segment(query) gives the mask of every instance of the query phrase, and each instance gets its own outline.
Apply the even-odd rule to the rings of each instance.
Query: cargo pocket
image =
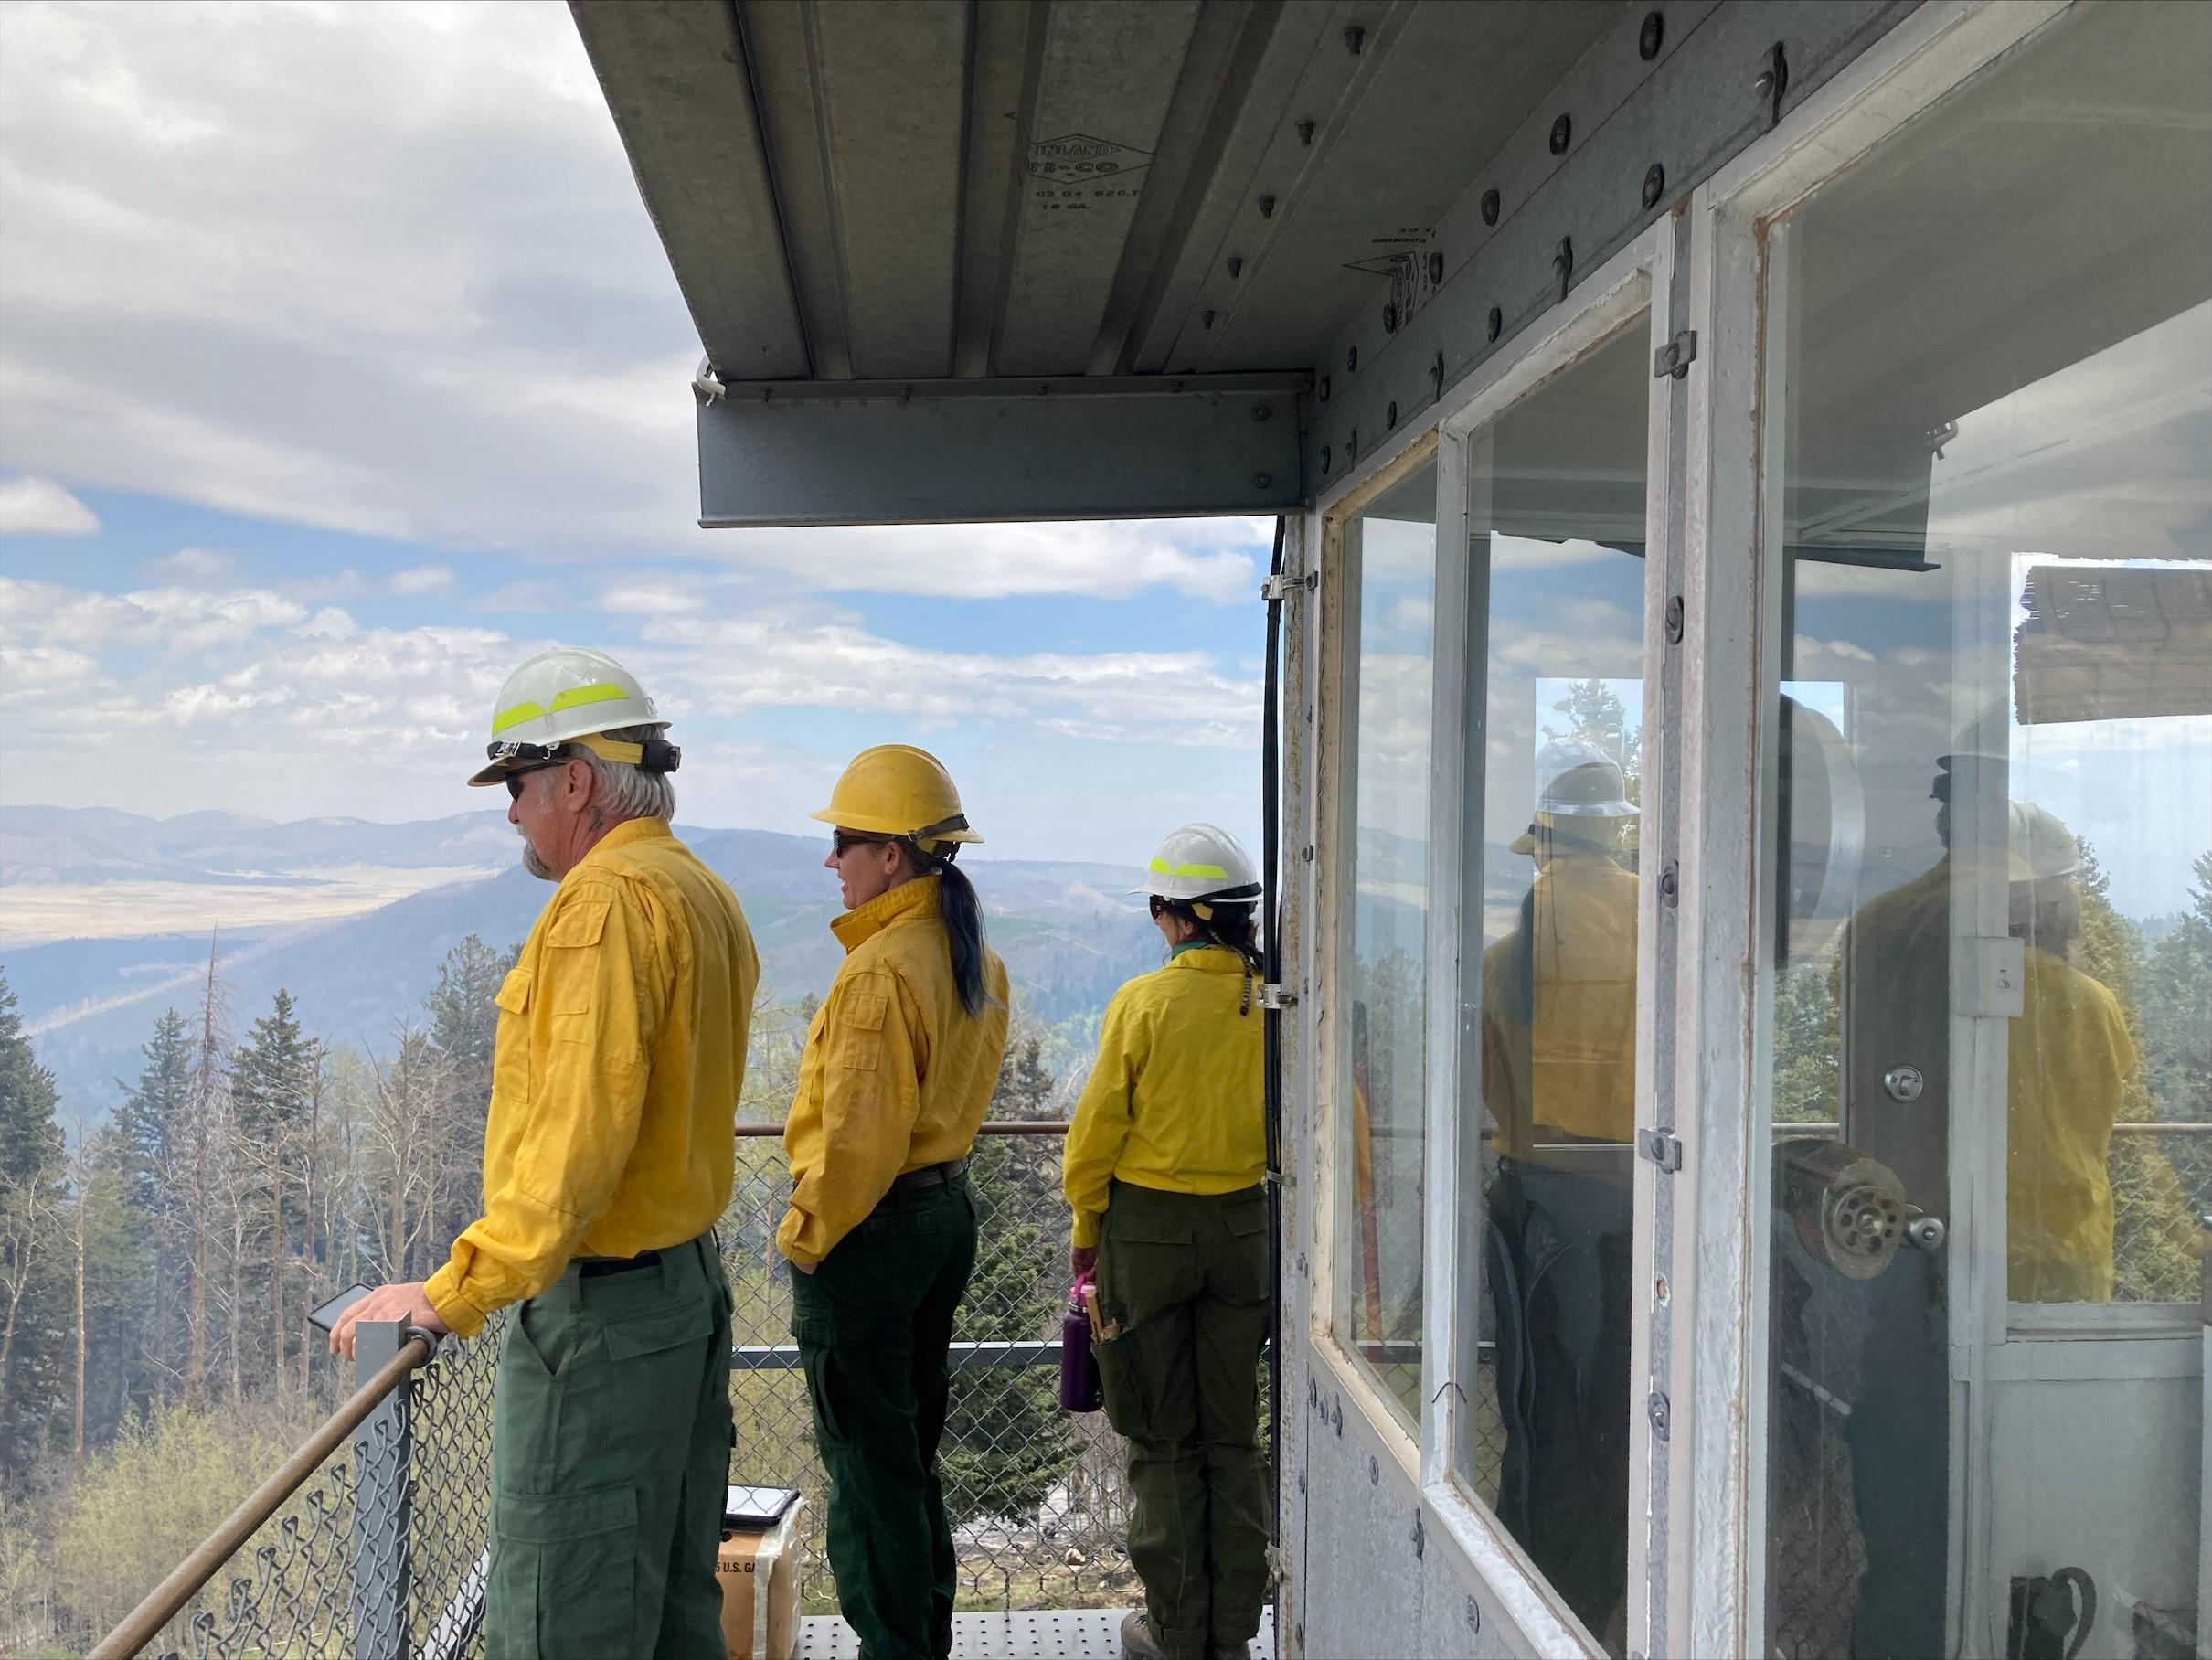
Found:
[[[495,1660],[554,1660],[559,1656],[608,1656],[650,1653],[655,1633],[635,1629],[637,1505],[633,1490],[622,1487],[550,1495],[496,1494],[493,1512],[494,1548],[486,1609],[487,1654]]]
[[[851,1389],[844,1372],[847,1363],[836,1346],[803,1345],[802,1363],[817,1437],[824,1445],[845,1450],[856,1444],[850,1402]]]
[[[1228,1211],[1223,1219],[1228,1238],[1229,1258],[1214,1293],[1230,1303],[1265,1302],[1269,1295],[1269,1208],[1263,1195],[1247,1204],[1241,1204]]]
[[[839,1065],[850,1069],[875,1070],[879,1069],[884,1040],[882,1036],[889,1005],[887,995],[856,991],[844,998],[838,1018],[834,1056]]]
[[[1092,1351],[1100,1376],[1105,1417],[1114,1431],[1132,1441],[1150,1440],[1151,1416],[1146,1400],[1139,1353],[1140,1331],[1129,1330],[1111,1339],[1093,1339]]]

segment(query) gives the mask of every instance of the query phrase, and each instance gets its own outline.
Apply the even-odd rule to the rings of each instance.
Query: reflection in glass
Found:
[[[1768,1626],[1772,1652],[1796,1655],[2190,1652],[2196,1603],[2202,1372],[2173,1376],[2103,1304],[2195,1299],[2203,1239],[2193,1216],[2212,1202],[2212,146],[2204,142],[2207,7],[2084,7],[1771,231],[1765,541],[1772,609],[1771,1076],[1774,1148],[1768,1347]]]
[[[1484,845],[1469,850],[1484,902],[1479,1061],[1484,1304],[1478,1342],[1473,1444],[1458,1449],[1458,1467],[1575,1614],[1617,1655],[1624,1645],[1638,881],[1635,873],[1642,755],[1644,408],[1650,363],[1637,325],[1510,410],[1470,444],[1471,555],[1488,626],[1481,714]]]
[[[1434,580],[1434,466],[1386,494],[1346,529],[1354,582],[1346,627],[1358,644],[1356,681],[1351,688],[1356,835],[1347,964],[1350,993],[1339,1098],[1351,1107],[1337,1116],[1340,1143],[1334,1326],[1345,1348],[1372,1371],[1385,1399],[1410,1431],[1419,1421],[1422,1295],[1422,1187],[1428,829]]]

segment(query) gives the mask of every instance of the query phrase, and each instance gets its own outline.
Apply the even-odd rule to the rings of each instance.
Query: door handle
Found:
[[[1942,1248],[1947,1233],[1946,1225],[1942,1219],[1909,1204],[1905,1207],[1907,1219],[1905,1232],[1907,1241],[1922,1251],[1932,1253]]]

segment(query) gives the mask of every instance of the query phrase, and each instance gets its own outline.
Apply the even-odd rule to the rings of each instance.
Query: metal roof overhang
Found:
[[[707,354],[698,382],[702,524],[737,526],[1274,512],[1309,502],[1702,180],[1771,122],[1781,98],[1758,81],[1784,35],[1787,97],[1802,96],[1911,8],[1917,0],[1803,0],[1788,7],[1687,0],[1650,6],[1614,0],[571,0],[572,10]]]

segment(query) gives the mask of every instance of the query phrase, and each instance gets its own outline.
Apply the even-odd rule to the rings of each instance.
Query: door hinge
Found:
[[[1681,1142],[1673,1133],[1664,1130],[1638,1131],[1637,1144],[1639,1155],[1657,1165],[1662,1172],[1675,1172],[1682,1168],[1683,1157]]]
[[[1697,353],[1697,335],[1695,330],[1686,329],[1677,333],[1666,345],[1658,348],[1654,353],[1653,378],[1670,378],[1680,379],[1686,378],[1690,365],[1696,360]]]
[[[1280,1543],[1273,1543],[1267,1547],[1266,1559],[1271,1577],[1277,1584],[1286,1584],[1292,1580],[1292,1565],[1289,1553]]]
[[[1279,984],[1271,983],[1260,985],[1260,1006],[1265,1010],[1285,1010],[1295,1006],[1298,1001],[1297,994]]]
[[[1283,573],[1268,576],[1263,581],[1261,594],[1262,601],[1274,602],[1288,600],[1303,590],[1310,591],[1317,585],[1317,573]]]

